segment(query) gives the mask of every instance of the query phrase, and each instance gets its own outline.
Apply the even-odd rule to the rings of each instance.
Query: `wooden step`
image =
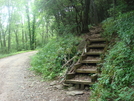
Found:
[[[88,84],[86,85],[92,84],[92,77],[93,79],[92,75],[90,76],[87,74],[78,74],[76,73],[75,77],[74,77],[71,79],[66,79],[65,82],[66,83],[79,84],[86,84],[84,85]]]
[[[80,63],[75,63],[77,64],[73,64],[75,65],[70,69],[68,73],[72,73],[78,68],[83,65]]]
[[[104,52],[88,52],[85,54],[90,55],[100,55]]]
[[[82,55],[81,55],[79,63],[74,65],[69,71],[66,75],[66,79],[64,79],[64,83],[70,85],[71,83],[71,85],[81,89],[90,85],[95,84],[93,83],[97,82],[97,78],[99,77],[98,72],[99,74],[98,63],[102,62],[101,61],[101,56],[99,55],[103,54],[105,46],[107,46],[106,41],[107,40],[103,38],[99,38],[101,37],[100,34],[95,34],[90,37],[90,42],[86,48],[86,52]]]
[[[97,73],[97,69],[93,68],[95,69],[78,69],[77,68],[76,73]]]
[[[90,76],[87,74],[76,74],[74,78],[70,79],[66,79],[64,82],[64,83],[69,84],[80,84],[87,85],[94,84],[94,83],[97,79],[97,74],[94,74]]]
[[[107,45],[103,44],[99,45],[93,44],[95,45],[89,45],[89,48],[103,48]]]
[[[84,64],[77,69],[94,69],[98,68],[98,65],[94,64],[92,64],[88,65],[90,64],[86,65]]]
[[[102,60],[82,60],[84,61],[79,61],[82,63],[98,63]]]
[[[92,84],[94,83],[90,81],[92,80],[74,80],[70,79],[72,80],[65,80],[65,83],[78,84],[82,84],[87,85]]]
[[[90,39],[90,42],[105,42],[107,40],[103,38],[98,38],[96,39]]]
[[[75,77],[75,73],[67,73],[66,75],[66,79],[71,79]]]

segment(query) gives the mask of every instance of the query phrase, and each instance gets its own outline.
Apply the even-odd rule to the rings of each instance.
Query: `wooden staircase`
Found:
[[[84,50],[85,51],[83,55],[80,57],[80,61],[77,63],[67,72],[66,77],[64,83],[67,84],[73,84],[78,89],[83,89],[87,86],[94,84],[97,80],[99,72],[99,62],[100,64],[102,60],[101,55],[103,54],[106,47],[106,41],[103,37],[102,39],[98,33],[97,36],[98,37],[92,37],[92,35],[89,37],[89,41]]]

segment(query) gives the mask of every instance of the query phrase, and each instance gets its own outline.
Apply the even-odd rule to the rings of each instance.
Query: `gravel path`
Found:
[[[81,95],[71,96],[67,95],[65,90],[60,90],[50,86],[50,83],[53,81],[42,81],[40,76],[34,75],[35,74],[27,69],[31,66],[29,65],[30,61],[30,56],[34,55],[37,52],[35,51],[31,51],[33,52],[29,52],[23,53],[5,58],[1,59],[0,60],[0,101],[88,101],[89,94],[90,93],[85,91],[83,95]]]

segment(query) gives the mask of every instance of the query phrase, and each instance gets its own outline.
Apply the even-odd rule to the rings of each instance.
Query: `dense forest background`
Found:
[[[37,48],[43,48],[33,59],[32,64],[33,68],[32,69],[41,74],[42,74],[43,78],[52,79],[60,75],[65,71],[64,68],[61,68],[64,63],[68,60],[75,56],[78,56],[77,47],[79,43],[80,38],[79,36],[83,33],[88,32],[90,27],[96,25],[101,24],[104,30],[102,34],[110,43],[109,47],[102,65],[102,73],[96,85],[94,85],[90,101],[134,101],[134,64],[133,66],[134,57],[134,1],[130,0],[1,0],[0,3],[0,54],[8,53],[25,50],[33,50]]]
[[[127,0],[99,0],[101,1],[93,0],[50,0],[46,1],[40,0],[33,1],[35,0],[28,0],[30,1],[24,0],[19,1],[17,0],[1,0],[0,5],[0,27],[1,31],[0,34],[0,51],[3,53],[8,53],[14,51],[26,50],[31,49],[33,50],[37,47],[43,46],[43,44],[47,43],[49,38],[51,37],[55,37],[55,35],[59,35],[68,34],[68,33],[80,35],[82,33],[88,32],[91,25],[95,25],[98,24],[104,20],[109,17],[117,17],[119,14],[127,12],[133,10],[133,1]]]

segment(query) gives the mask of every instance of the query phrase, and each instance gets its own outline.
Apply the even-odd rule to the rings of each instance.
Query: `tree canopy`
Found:
[[[24,0],[19,1],[17,0],[2,0],[0,3],[0,9],[1,13],[0,26],[1,31],[0,34],[0,42],[1,52],[9,52],[15,50],[21,50],[34,49],[39,46],[41,46],[45,43],[46,43],[49,38],[56,35],[62,35],[70,33],[73,34],[79,35],[82,33],[88,32],[90,27],[90,26],[99,24],[101,22],[105,19],[109,17],[115,17],[119,15],[119,13],[122,13],[133,10],[133,6],[134,2],[130,0],[98,0],[46,0],[28,0],[30,1]]]

